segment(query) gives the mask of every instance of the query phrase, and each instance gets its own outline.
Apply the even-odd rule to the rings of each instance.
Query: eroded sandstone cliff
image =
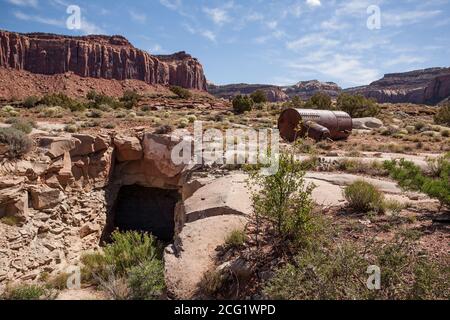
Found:
[[[5,31],[0,31],[0,67],[12,68],[18,70],[24,70],[32,73],[50,75],[60,74],[71,72],[83,77],[87,77],[122,80],[131,79],[144,81],[149,84],[177,85],[192,89],[206,90],[206,79],[203,72],[203,68],[198,60],[183,52],[167,56],[153,56],[146,52],[135,48],[128,40],[121,36],[100,36],[94,35],[90,36],[76,37],[39,33],[23,34]]]
[[[369,85],[345,90],[347,92],[353,94],[362,94],[368,97],[374,98],[381,103],[388,102],[397,103],[436,104],[450,96],[450,68],[429,68],[429,69],[410,71],[411,72],[387,74],[381,79],[374,82]]]

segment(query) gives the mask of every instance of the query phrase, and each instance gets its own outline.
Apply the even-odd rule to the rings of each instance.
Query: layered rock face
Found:
[[[212,94],[217,97],[229,99],[239,94],[246,95],[251,94],[257,90],[261,90],[265,92],[269,101],[274,102],[286,101],[295,96],[299,96],[302,100],[307,100],[315,94],[319,92],[325,93],[336,98],[342,89],[336,84],[332,82],[327,82],[325,83],[315,80],[303,81],[291,86],[282,87],[271,85],[247,84],[234,84],[219,86],[211,84],[208,85],[208,91]]]
[[[301,81],[296,84],[292,86],[286,87],[284,89],[285,91],[290,97],[297,96],[305,100],[308,99],[318,92],[324,93],[334,98],[338,96],[342,90],[336,83],[332,82],[321,82],[317,80],[312,80],[308,81]]]
[[[429,68],[431,69],[418,70],[402,73],[387,74],[381,79],[366,86],[351,88],[344,91],[353,94],[362,94],[367,97],[375,98],[378,102],[383,103],[387,102],[394,103],[436,104],[450,96],[450,68]]]
[[[84,251],[97,249],[103,234],[112,230],[108,229],[118,190],[123,186],[135,185],[173,190],[183,195],[183,187],[192,168],[187,164],[173,164],[170,157],[173,148],[186,138],[187,132],[182,130],[164,135],[143,132],[127,135],[113,133],[81,134],[40,135],[35,137],[36,149],[24,159],[10,161],[0,155],[0,219],[10,219],[14,224],[0,222],[0,294],[8,281],[23,281],[36,280],[42,272],[56,273],[75,263]],[[185,221],[185,208],[181,205],[175,209],[175,234],[180,233]]]
[[[135,48],[128,40],[121,36],[92,36],[74,37],[40,33],[22,34],[5,31],[0,31],[0,67],[10,68],[27,71],[32,73],[50,75],[60,74],[71,72],[83,77],[87,77],[122,80],[131,79],[140,80],[150,84],[177,85],[191,89],[206,90],[206,81],[202,66],[198,60],[183,52],[168,56],[153,56],[144,51]]]

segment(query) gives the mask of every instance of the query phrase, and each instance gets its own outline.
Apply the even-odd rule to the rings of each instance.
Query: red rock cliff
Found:
[[[72,72],[83,77],[89,77],[122,80],[129,79],[141,80],[149,84],[176,85],[191,89],[206,90],[206,79],[203,72],[203,68],[198,60],[183,52],[168,56],[153,56],[144,51],[135,48],[128,40],[121,36],[91,36],[75,37],[40,33],[22,34],[5,31],[0,31],[0,67],[4,67],[27,71],[33,73],[51,75]]]

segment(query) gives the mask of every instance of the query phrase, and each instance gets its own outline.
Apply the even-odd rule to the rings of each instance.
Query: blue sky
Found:
[[[363,85],[380,78],[386,73],[397,72],[436,66],[449,66],[450,46],[450,0],[296,0],[138,0],[132,1],[90,0],[1,0],[0,29],[22,32],[48,32],[73,35],[90,34],[123,34],[137,47],[155,54],[165,54],[184,50],[198,58],[203,65],[208,79],[216,84],[237,83],[242,82],[287,85],[303,80],[317,79],[323,81],[333,81],[344,87]],[[78,5],[81,9],[82,22],[80,30],[67,30],[66,23],[68,5]],[[372,18],[375,11],[368,9],[372,4],[380,9],[380,29],[367,28],[367,20]]]

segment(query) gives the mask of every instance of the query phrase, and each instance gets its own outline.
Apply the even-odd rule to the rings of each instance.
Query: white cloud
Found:
[[[319,0],[306,0],[306,4],[311,7],[316,7],[321,6],[321,1]]]
[[[420,63],[422,63],[426,61],[427,60],[421,57],[414,56],[400,55],[400,56],[394,59],[392,59],[384,63],[384,64],[386,67],[390,67],[398,65],[410,65]]]
[[[244,17],[246,18],[243,18],[247,21],[253,22],[257,21],[261,21],[265,18],[264,17],[263,15],[259,13],[254,12],[250,14]]]
[[[130,17],[135,21],[142,24],[146,22],[147,21],[147,17],[145,13],[140,13],[133,10],[129,10]]]
[[[443,12],[439,10],[427,11],[415,10],[417,11],[410,11],[391,13],[386,13],[382,14],[383,21],[382,22],[383,25],[399,27],[406,25],[417,23],[423,20],[429,19],[438,16]]]
[[[292,62],[288,63],[288,67],[292,70],[294,70],[303,77],[306,75],[314,75],[318,73],[322,75],[326,79],[331,79],[336,81],[343,82],[348,85],[355,85],[353,86],[369,84],[380,77],[380,72],[374,68],[366,66],[360,58],[346,55],[336,54],[329,55],[318,63],[312,63],[306,59],[302,61]]]
[[[173,10],[177,10],[180,9],[181,5],[182,5],[182,1],[180,0],[160,0],[160,2],[161,4],[169,9]]]
[[[82,18],[80,31],[85,34],[87,35],[90,34],[104,34],[106,33],[105,30],[98,26],[96,24],[89,21],[85,18]]]
[[[35,15],[29,15],[20,11],[17,11],[12,14],[18,19],[24,21],[28,21],[35,22],[43,24],[61,27],[65,27],[65,21],[43,17]]]
[[[340,41],[334,39],[326,38],[323,34],[311,33],[296,40],[290,41],[286,43],[286,47],[291,50],[296,51],[300,51],[305,48],[317,46],[322,50],[328,47],[334,47],[338,45]]]
[[[220,8],[206,8],[206,7],[202,9],[214,23],[218,25],[223,25],[223,24],[228,22],[231,20],[227,12],[227,10]]]
[[[161,54],[166,53],[166,49],[165,51],[160,44],[155,44],[154,46],[149,49],[150,53],[156,53]]]
[[[38,0],[6,0],[10,3],[14,5],[21,6],[26,6],[35,7],[35,9],[38,5]]]
[[[66,28],[66,24],[64,20],[61,20],[44,17],[37,15],[31,15],[24,13],[20,11],[17,11],[12,14],[19,20],[26,21],[35,22],[48,25],[64,28]],[[81,26],[80,31],[84,34],[105,34],[105,32],[102,28],[82,17]]]
[[[215,33],[211,32],[213,31],[207,30],[202,30],[198,33],[204,37],[209,40],[213,42],[216,42],[216,37]]]
[[[267,27],[270,29],[276,29],[278,25],[278,22],[274,20],[272,21],[270,21],[266,23]]]

